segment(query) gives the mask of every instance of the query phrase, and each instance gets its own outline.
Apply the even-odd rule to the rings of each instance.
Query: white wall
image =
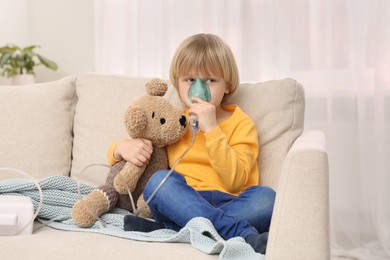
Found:
[[[44,82],[57,79],[68,75],[91,71],[95,71],[95,33],[94,10],[94,0],[0,0],[0,47],[6,43],[12,43],[23,46],[34,44],[40,45],[39,53],[57,62],[59,67],[58,71],[54,72],[41,66],[36,69],[37,82]],[[0,85],[7,82],[4,78],[0,80]]]
[[[1,46],[6,43],[11,41],[14,42],[19,42],[24,45],[28,43],[30,38],[29,26],[28,19],[29,21],[28,0],[0,0],[0,44]]]

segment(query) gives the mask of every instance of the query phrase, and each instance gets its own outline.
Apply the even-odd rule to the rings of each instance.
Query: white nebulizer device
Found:
[[[34,213],[34,206],[30,197],[25,196],[13,195],[0,195],[0,236],[6,236],[23,235],[32,234],[33,230],[33,226],[34,220],[38,215],[43,205],[43,193],[39,183],[24,171],[9,167],[0,167],[0,171],[16,172],[30,179],[34,183],[37,188],[39,195],[40,200],[37,207],[35,214]]]

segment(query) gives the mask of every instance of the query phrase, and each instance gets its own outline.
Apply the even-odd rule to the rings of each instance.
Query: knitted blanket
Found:
[[[90,228],[81,228],[76,225],[71,218],[71,210],[73,205],[79,198],[77,187],[77,181],[65,176],[53,176],[39,181],[43,194],[43,204],[38,216],[38,220],[53,228],[67,231],[90,232],[103,234],[132,240],[152,242],[183,243],[189,243],[195,248],[207,254],[219,254],[219,259],[265,259],[263,255],[257,253],[240,237],[233,238],[226,241],[221,238],[209,220],[200,217],[192,219],[187,225],[178,232],[167,229],[157,230],[149,233],[139,232],[129,232],[123,230],[123,219],[125,215],[130,214],[127,210],[116,208],[100,217],[106,224],[105,228],[98,222]],[[32,181],[25,179],[12,179],[0,181],[0,195],[21,195],[30,197],[32,199],[35,209],[37,209],[40,201],[39,193],[35,185]],[[92,191],[92,187],[81,184],[80,189],[81,194],[85,195]],[[47,223],[48,219],[54,221]]]

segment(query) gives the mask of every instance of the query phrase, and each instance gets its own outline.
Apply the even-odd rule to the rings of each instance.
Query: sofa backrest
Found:
[[[128,105],[137,97],[146,93],[144,85],[151,78],[140,78],[87,73],[47,83],[18,87],[0,87],[0,116],[7,124],[0,124],[0,166],[12,166],[24,170],[36,178],[40,178],[51,175],[69,175],[85,183],[96,186],[104,182],[108,168],[97,165],[82,172],[88,166],[107,163],[107,149],[112,142],[128,137],[123,122],[123,115]],[[254,84],[242,84],[232,101],[240,106],[255,122],[259,133],[260,153],[258,159],[262,184],[276,188],[282,164],[287,152],[294,141],[303,132],[304,108],[304,92],[302,86],[291,78]],[[175,105],[181,106],[175,91],[171,85],[165,97]],[[5,177],[4,173],[0,172],[0,176]]]
[[[73,120],[72,105],[75,99],[75,82],[74,77],[67,77],[59,80],[47,83],[19,86],[0,86],[0,167],[7,167],[16,168],[25,172],[35,178],[39,178],[50,175],[68,175],[70,171],[72,144],[72,134]],[[10,171],[11,172],[0,171],[0,178],[21,178],[25,177]]]

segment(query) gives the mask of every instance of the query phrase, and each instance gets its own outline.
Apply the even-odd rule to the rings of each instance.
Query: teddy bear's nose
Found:
[[[182,126],[186,126],[186,117],[184,116],[182,116],[179,121]]]

